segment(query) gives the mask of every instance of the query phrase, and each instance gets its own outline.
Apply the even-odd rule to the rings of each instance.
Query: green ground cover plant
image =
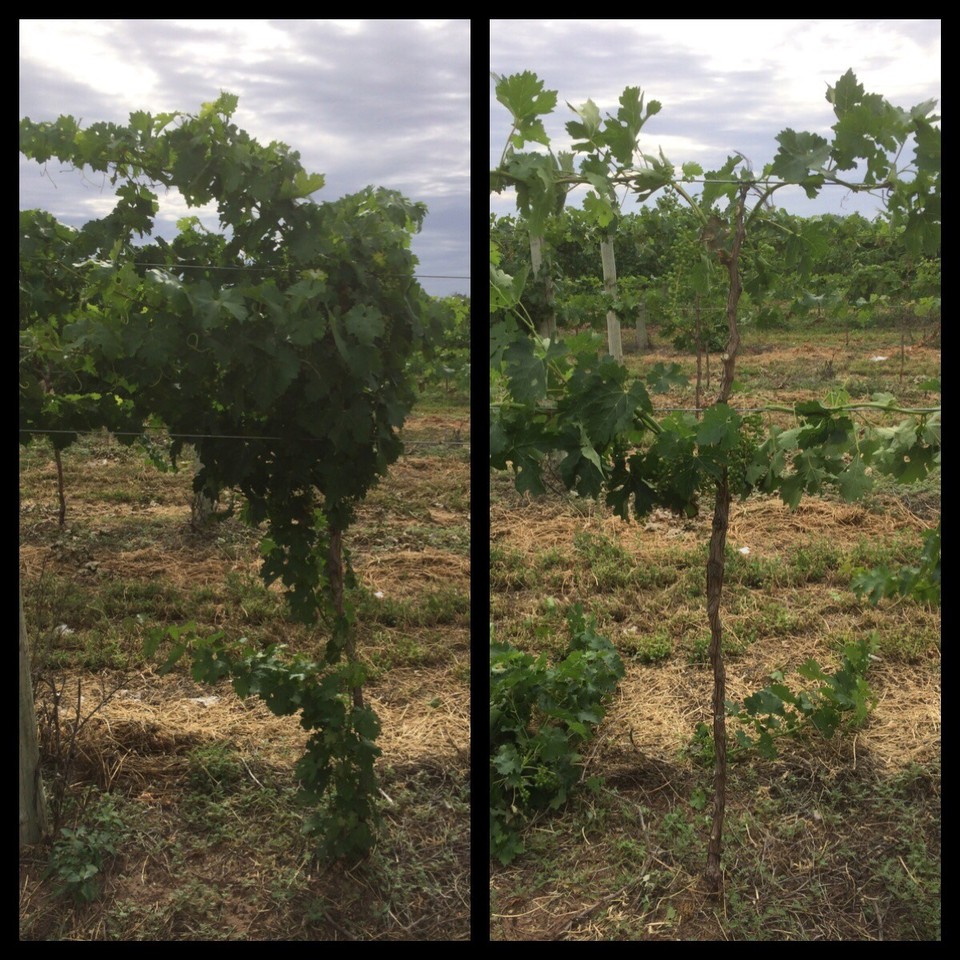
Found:
[[[523,850],[522,830],[536,812],[561,808],[581,778],[580,748],[589,741],[605,714],[605,704],[623,673],[623,665],[613,645],[595,632],[594,626],[586,621],[578,607],[568,615],[569,640],[564,657],[551,665],[545,653],[536,658],[505,643],[492,643],[490,661],[491,693],[490,739],[491,772],[490,805],[492,853],[506,864]]]

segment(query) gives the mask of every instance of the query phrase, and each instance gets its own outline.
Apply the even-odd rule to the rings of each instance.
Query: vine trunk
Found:
[[[332,530],[328,550],[328,576],[333,599],[336,625],[334,629],[344,629],[346,633],[344,647],[349,663],[353,664],[356,660],[356,640],[352,623],[348,621],[345,614],[344,595],[344,576],[342,546],[342,530]],[[358,684],[352,688],[352,702],[357,709],[364,709],[364,704],[362,686]]]
[[[730,496],[729,473],[725,467],[716,486],[716,497],[707,569],[707,612],[711,630],[710,657],[714,679],[713,704],[713,733],[715,752],[713,815],[705,875],[707,890],[712,897],[720,898],[722,893],[721,857],[727,768],[725,712],[725,670],[722,651],[722,627],[720,613],[725,565],[725,551],[729,520]],[[737,322],[737,309],[742,290],[739,268],[740,255],[745,234],[744,216],[748,186],[741,189],[735,213],[735,230],[731,249],[727,258],[729,285],[726,313],[728,324],[728,343],[724,353],[720,391],[716,403],[727,403],[733,386],[740,339]]]

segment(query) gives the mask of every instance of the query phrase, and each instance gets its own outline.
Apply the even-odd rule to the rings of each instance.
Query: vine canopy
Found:
[[[324,203],[311,199],[325,179],[302,169],[298,153],[279,141],[263,146],[232,122],[238,98],[225,93],[193,114],[133,112],[128,124],[98,123],[85,127],[68,115],[51,122],[20,121],[20,150],[41,165],[51,160],[103,174],[117,192],[113,210],[74,231],[40,211],[21,212],[21,401],[21,432],[54,426],[117,427],[117,410],[132,424],[156,418],[175,436],[170,454],[175,462],[185,440],[194,444],[202,464],[195,486],[212,490],[234,485],[246,495],[250,520],[268,522],[263,576],[286,583],[294,612],[310,620],[321,607],[327,538],[349,525],[355,505],[402,451],[397,432],[414,400],[406,364],[413,351],[428,350],[438,331],[439,311],[415,281],[410,239],[422,226],[427,207],[379,187]],[[209,230],[196,214],[182,217],[173,240],[154,235],[160,192],[176,190],[190,209],[215,205],[220,230]]]

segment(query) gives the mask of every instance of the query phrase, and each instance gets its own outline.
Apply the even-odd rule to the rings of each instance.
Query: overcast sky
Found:
[[[470,22],[462,20],[20,20],[20,114],[40,122],[68,113],[88,124],[101,120],[125,123],[133,110],[194,112],[224,90],[240,97],[234,121],[263,144],[278,139],[299,152],[306,171],[324,173],[327,183],[312,199],[331,200],[372,184],[398,190],[412,200],[425,202],[430,210],[422,232],[414,241],[424,288],[435,296],[469,291],[469,280],[426,279],[426,275],[469,275],[469,172]],[[74,226],[105,213],[114,205],[112,190],[100,177],[86,179],[52,161],[43,176],[39,166],[20,157],[20,208],[41,207]],[[158,232],[169,237],[175,233],[174,221],[186,211],[181,200],[161,197]]]
[[[706,169],[717,169],[734,150],[746,155],[758,171],[774,157],[778,146],[774,137],[786,127],[826,134],[835,118],[825,98],[826,89],[851,67],[868,92],[878,93],[903,108],[934,98],[940,101],[940,20],[689,20],[491,20],[491,71],[501,75],[530,70],[559,94],[557,108],[546,122],[554,150],[570,148],[564,124],[575,117],[565,103],[580,105],[590,97],[604,114],[615,114],[620,94],[626,86],[640,86],[648,99],[660,100],[664,109],[643,127],[641,148],[656,155],[658,146],[676,166],[696,160]],[[802,191],[785,188],[776,195],[777,202],[792,212],[803,214],[861,211],[870,216],[880,207],[875,201],[834,188],[825,189],[816,202],[808,201]],[[490,106],[491,168],[497,165],[510,126],[509,113],[495,100],[493,80],[488,80]],[[513,195],[491,195],[491,209],[500,214],[515,211]]]

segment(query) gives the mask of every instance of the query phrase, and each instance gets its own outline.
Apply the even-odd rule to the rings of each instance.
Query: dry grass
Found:
[[[580,602],[624,656],[627,671],[597,737],[586,749],[584,776],[603,775],[600,794],[583,793],[558,815],[539,817],[526,834],[527,852],[509,866],[491,865],[492,933],[497,940],[864,940],[939,938],[940,611],[907,600],[885,601],[875,609],[849,591],[854,568],[906,557],[939,515],[939,488],[880,492],[861,505],[808,497],[792,512],[779,502],[758,497],[732,506],[723,606],[729,699],[740,699],[765,686],[773,669],[792,671],[809,657],[835,669],[841,644],[875,633],[881,646],[868,678],[878,700],[865,725],[827,741],[812,735],[784,742],[775,762],[747,756],[731,765],[728,788],[723,905],[709,901],[702,889],[711,783],[710,768],[697,761],[696,724],[710,721],[712,674],[706,662],[705,563],[710,517],[682,520],[660,510],[638,523],[619,520],[602,507],[560,494],[539,500],[518,496],[502,475],[492,485],[493,615],[497,636],[530,650],[562,650],[564,606]],[[737,396],[738,407],[809,398],[812,389],[792,385],[813,376],[830,360],[837,377],[876,367],[869,357],[883,352],[875,341],[851,351],[836,341],[759,350],[740,361],[764,387]],[[906,381],[913,383],[940,357],[919,344],[907,352]],[[636,363],[677,360],[690,369],[690,358],[661,351]],[[689,406],[689,390],[657,401],[666,406]]]
[[[727,890],[740,898],[728,918],[699,891],[706,827],[689,803],[697,790],[709,792],[709,776],[684,754],[698,723],[708,722],[712,677],[706,664],[691,661],[689,649],[675,632],[673,654],[651,666],[632,658],[600,733],[585,755],[584,776],[603,775],[606,786],[601,798],[583,797],[558,819],[539,821],[527,841],[532,853],[509,868],[493,866],[494,934],[497,939],[880,939],[883,930],[867,901],[884,898],[871,888],[870,871],[889,868],[882,852],[897,849],[896,797],[870,821],[868,795],[884,794],[890,781],[939,770],[939,652],[935,646],[908,662],[886,653],[868,676],[878,700],[866,726],[828,742],[813,738],[784,745],[777,762],[745,761],[731,771],[725,869],[731,885],[741,872],[754,878],[756,891]],[[786,632],[754,630],[754,639],[729,657],[727,697],[740,700],[764,685],[772,668],[794,668],[808,658],[836,667],[836,638],[862,636],[872,628],[934,636],[939,635],[939,613],[904,601],[875,610],[839,596],[842,585],[832,582],[757,589],[727,583],[727,637],[756,622],[752,612],[772,601],[789,618]],[[657,551],[675,558],[678,544],[693,550],[698,541],[697,525],[658,515],[640,532],[612,517],[556,516],[562,508],[556,502],[546,510],[552,519],[528,518],[523,511],[497,510],[493,533],[509,530],[510,544],[535,571],[545,549],[569,548],[573,535],[588,530],[619,545],[637,568],[656,564]],[[873,513],[841,505],[816,503],[794,516],[776,504],[758,501],[735,512],[735,543],[754,544],[763,558],[827,537],[836,549],[900,534],[896,513]],[[560,598],[599,611],[602,631],[627,655],[633,637],[704,619],[702,600],[640,587],[610,591],[562,564],[551,568]],[[542,589],[535,585],[496,596],[497,629],[514,622],[543,622]],[[777,899],[796,904],[778,936],[776,926],[751,928],[743,917],[753,911],[758,923],[769,920],[767,907]],[[939,785],[921,799],[933,855],[938,852]],[[838,814],[846,784],[863,805]],[[862,874],[850,873],[859,861]]]
[[[30,634],[41,658],[37,692],[48,780],[65,774],[63,824],[93,824],[105,793],[118,805],[126,831],[116,856],[107,859],[101,895],[92,903],[74,903],[58,894],[56,878],[43,875],[51,850],[43,846],[20,857],[21,939],[286,940],[465,939],[469,934],[469,484],[469,463],[443,448],[446,439],[469,437],[464,414],[411,418],[406,435],[432,444],[404,457],[365,502],[348,544],[359,581],[360,647],[372,677],[365,691],[383,726],[378,764],[384,828],[375,851],[362,864],[318,863],[299,831],[305,812],[296,805],[293,769],[307,736],[295,717],[274,717],[257,697],[240,700],[228,685],[200,686],[181,668],[163,677],[142,656],[144,629],[195,620],[201,633],[220,628],[230,637],[283,641],[296,651],[316,653],[325,641],[321,634],[285,621],[280,593],[259,583],[256,533],[233,518],[198,533],[189,528],[191,470],[159,474],[135,453],[101,440],[82,442],[64,454],[69,505],[67,530],[56,527],[54,464],[37,449],[27,450],[21,464],[21,569]]]

